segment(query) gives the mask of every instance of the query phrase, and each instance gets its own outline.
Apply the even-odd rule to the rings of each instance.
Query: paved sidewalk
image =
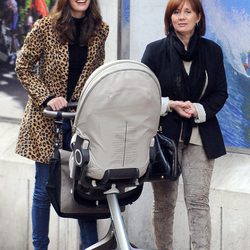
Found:
[[[0,121],[2,120],[6,120],[10,119],[11,121],[15,120],[20,121],[21,118],[23,114],[23,111],[27,101],[27,94],[17,79],[13,68],[8,67],[5,65],[1,64],[0,67],[0,108],[1,106],[0,113]]]
[[[25,164],[31,162],[24,158],[19,156],[15,154],[15,146],[20,124],[21,120],[27,100],[27,94],[17,79],[16,75],[13,68],[5,64],[1,64],[0,67],[0,124],[0,159],[2,166],[8,165],[14,162],[18,165],[18,163]],[[5,168],[2,168],[2,176]]]
[[[0,120],[0,160],[2,167],[4,166],[3,165],[17,164],[18,166],[18,163],[28,165],[32,164],[32,161],[29,160],[16,154],[15,153],[15,147],[19,129],[19,124],[9,120],[6,121]],[[0,168],[2,169],[1,174],[3,173],[4,169],[5,168]]]

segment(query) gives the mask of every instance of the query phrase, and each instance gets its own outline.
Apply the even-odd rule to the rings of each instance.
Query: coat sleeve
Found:
[[[210,62],[208,62],[212,68],[210,70],[210,76],[208,73],[208,81],[209,81],[207,89],[203,98],[201,99],[200,104],[202,104],[204,108],[206,115],[206,120],[208,120],[216,115],[221,109],[224,105],[228,97],[227,88],[227,82],[226,77],[223,60],[223,56],[221,48],[217,45],[218,46],[213,47],[213,52],[212,49],[209,53],[216,59],[212,60],[210,56],[209,58]]]
[[[16,73],[18,78],[23,86],[27,91],[33,102],[38,106],[42,105],[42,103],[51,95],[46,85],[42,82],[37,73],[38,68],[37,65],[40,60],[41,60],[44,50],[45,37],[44,30],[46,25],[44,24],[42,19],[37,21],[31,31],[27,35],[24,41],[24,43],[17,57],[16,64]]]

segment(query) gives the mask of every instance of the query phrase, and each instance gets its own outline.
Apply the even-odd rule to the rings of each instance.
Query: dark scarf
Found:
[[[185,101],[198,102],[201,96],[202,91],[204,87],[206,78],[205,73],[205,66],[204,53],[200,45],[200,37],[196,29],[188,44],[187,50],[185,50],[183,43],[179,39],[174,32],[170,32],[168,36],[169,45],[170,67],[171,91],[173,95],[174,100],[180,100]],[[191,137],[192,129],[195,125],[193,117],[189,119],[185,118],[182,118],[183,125],[181,138],[185,144],[188,144]],[[189,75],[187,73],[184,66],[183,61],[192,62],[190,70]]]

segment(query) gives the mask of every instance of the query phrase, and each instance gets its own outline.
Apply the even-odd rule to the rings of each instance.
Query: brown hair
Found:
[[[165,12],[164,20],[165,28],[165,32],[167,35],[170,31],[174,30],[173,29],[171,21],[171,17],[174,11],[184,4],[185,0],[169,0]],[[201,0],[188,0],[192,8],[198,16],[199,14],[200,16],[200,21],[199,21],[197,29],[200,36],[204,36],[206,31],[206,25],[205,14],[202,5]]]
[[[63,44],[67,42],[72,43],[74,39],[75,27],[73,19],[71,16],[69,0],[57,0],[51,11],[49,15],[52,19],[54,28],[58,35],[59,39]],[[84,19],[81,28],[81,33],[80,37],[79,42],[81,46],[87,45],[89,40],[95,33],[98,28],[102,22],[102,17],[100,12],[100,8],[97,0],[91,0],[88,9],[86,10]]]

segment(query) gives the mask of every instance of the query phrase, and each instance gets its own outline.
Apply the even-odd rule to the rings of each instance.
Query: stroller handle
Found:
[[[72,119],[75,117],[76,113],[77,112],[72,112],[68,110],[71,108],[76,108],[78,103],[76,102],[72,102],[68,103],[67,107],[62,110],[55,111],[49,106],[45,107],[43,111],[43,113],[47,116],[55,118],[59,118]]]

